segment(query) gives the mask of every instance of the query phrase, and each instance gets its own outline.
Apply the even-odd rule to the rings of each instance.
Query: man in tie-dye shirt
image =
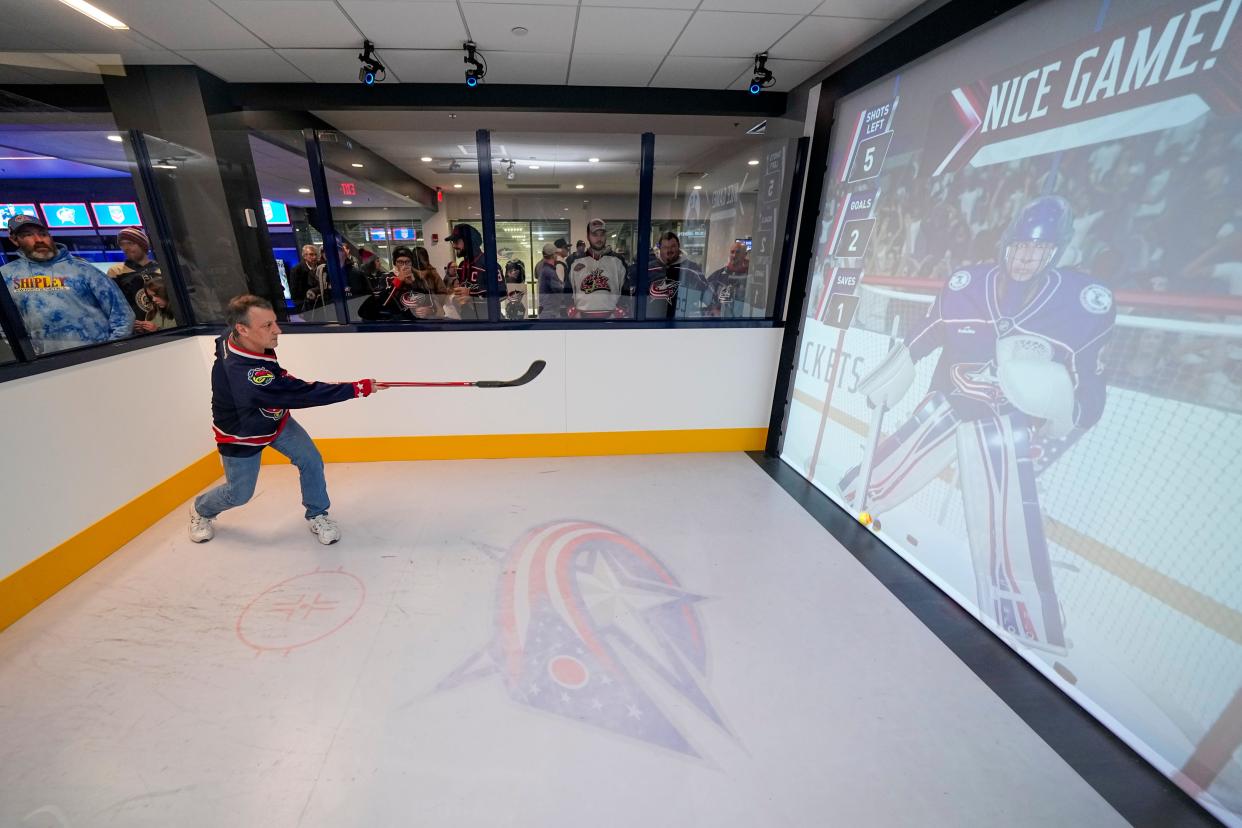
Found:
[[[71,255],[63,245],[55,243],[45,224],[32,215],[16,215],[8,223],[9,238],[18,249],[18,257],[0,269],[6,287],[18,308],[37,355],[43,353],[128,337],[133,333],[135,317],[124,295],[106,275],[85,261]]]

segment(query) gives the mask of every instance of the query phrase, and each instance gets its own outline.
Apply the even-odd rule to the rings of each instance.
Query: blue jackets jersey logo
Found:
[[[259,386],[265,386],[271,383],[275,377],[273,373],[269,369],[256,367],[250,369],[247,373],[247,377],[252,384]]]

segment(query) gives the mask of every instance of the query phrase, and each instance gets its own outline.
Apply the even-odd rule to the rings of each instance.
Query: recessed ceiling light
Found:
[[[364,165],[362,163],[354,162],[350,165],[355,168],[363,168]]]
[[[302,187],[303,188],[298,188],[298,192],[306,194],[311,192],[312,191],[308,188]]]
[[[111,29],[118,30],[128,30],[129,28],[125,23],[105,12],[82,0],[59,0],[65,5],[89,17],[99,23]]]
[[[456,189],[460,189],[463,185],[460,183],[456,183],[452,186]]]
[[[167,169],[177,169],[176,165],[165,163],[152,163],[152,168]]]
[[[352,200],[343,200],[342,203],[344,205],[352,205]]]
[[[600,159],[596,157],[593,157],[588,159],[590,164],[591,163],[599,163]]]
[[[570,208],[568,207],[563,208],[564,211],[569,211]]]
[[[756,166],[760,163],[758,159],[752,159],[748,161],[748,165],[752,166]]]
[[[432,157],[427,156],[423,156],[420,160],[425,163],[429,163],[433,161]]]
[[[578,184],[574,186],[576,187],[575,188],[580,190],[585,188],[583,184]]]
[[[529,30],[526,27],[518,26],[511,29],[512,34],[519,37],[527,35]]]
[[[703,186],[699,185],[693,185],[693,189],[696,190],[701,190]]]
[[[114,142],[122,142],[123,140],[122,136],[114,134],[107,135],[107,140]]]
[[[541,169],[541,165],[529,165],[528,169],[533,170],[537,170]]]

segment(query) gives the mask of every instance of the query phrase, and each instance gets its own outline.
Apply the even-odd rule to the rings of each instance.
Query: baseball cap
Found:
[[[601,219],[597,218],[592,220],[588,223],[587,228],[589,233],[595,230],[606,230],[606,223]]]
[[[10,235],[14,234],[18,230],[23,227],[31,225],[36,226],[46,231],[48,229],[45,223],[33,215],[25,214],[19,214],[10,218],[7,224],[7,228]]]
[[[545,243],[542,249],[543,256],[546,257],[555,255],[558,249],[557,245],[553,243]]]
[[[568,249],[569,245],[566,239],[562,238],[557,238],[553,244],[557,248],[564,249]]]

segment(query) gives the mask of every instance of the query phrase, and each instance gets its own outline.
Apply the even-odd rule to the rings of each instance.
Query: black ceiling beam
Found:
[[[472,89],[462,84],[423,84],[385,83],[368,87],[354,81],[350,83],[240,83],[228,84],[235,107],[253,110],[372,110],[388,108],[439,110],[443,109],[468,110],[616,113],[690,115],[747,115],[775,118],[785,113],[788,94],[774,91],[751,96],[747,91],[629,87],[580,87],[537,85],[484,84]]]
[[[0,87],[0,111],[17,112],[65,111],[80,112],[111,112],[104,84],[8,84]]]

